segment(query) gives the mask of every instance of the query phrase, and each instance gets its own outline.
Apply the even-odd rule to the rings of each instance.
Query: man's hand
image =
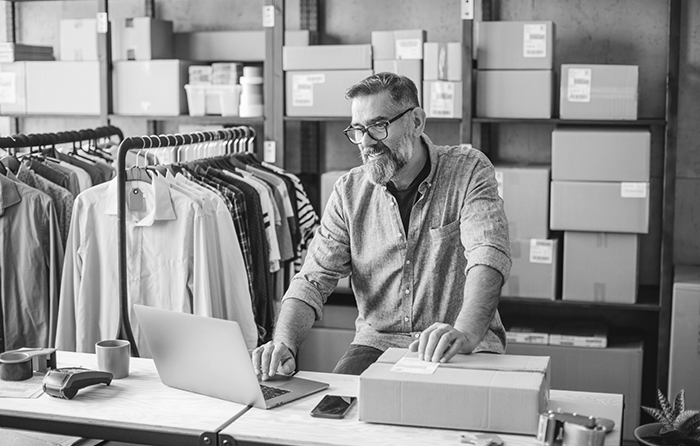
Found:
[[[467,354],[472,352],[473,347],[464,333],[445,323],[435,323],[421,333],[419,340],[414,341],[409,347],[409,350],[413,352],[417,351],[419,359],[431,362],[438,362],[443,363],[447,362],[458,353]]]
[[[294,356],[288,346],[281,342],[271,341],[261,346],[252,351],[252,359],[254,371],[258,376],[262,375],[262,380],[264,381],[278,374],[285,375],[289,375],[293,374],[296,368],[296,364]]]

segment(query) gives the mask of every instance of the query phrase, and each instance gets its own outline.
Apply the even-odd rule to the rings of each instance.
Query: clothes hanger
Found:
[[[139,135],[139,139],[143,142],[141,143],[142,148],[137,153],[136,165],[126,170],[125,174],[125,181],[142,181],[146,182],[150,184],[152,181],[150,176],[148,172],[145,168],[141,169],[139,165],[140,155],[143,150],[145,150],[145,139]],[[149,149],[150,147],[150,139],[149,141]]]

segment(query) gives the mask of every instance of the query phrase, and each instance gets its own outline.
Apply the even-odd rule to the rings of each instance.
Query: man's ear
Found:
[[[412,137],[417,138],[424,132],[426,121],[426,114],[424,110],[420,107],[416,107],[412,112]]]

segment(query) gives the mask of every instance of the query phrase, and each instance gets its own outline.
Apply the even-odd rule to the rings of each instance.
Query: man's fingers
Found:
[[[261,357],[261,366],[262,380],[266,380],[269,378],[270,374],[271,358],[274,347],[273,343],[268,343],[263,346],[263,351]]]
[[[460,350],[464,342],[459,338],[454,341],[446,352],[442,356],[440,360],[441,363],[446,363],[456,355]]]
[[[419,340],[415,340],[408,346],[409,351],[413,352],[417,352],[418,350],[419,345],[420,341]]]
[[[448,350],[453,343],[453,338],[448,330],[447,332],[442,333],[436,345],[431,358],[431,362],[443,362],[444,353]]]

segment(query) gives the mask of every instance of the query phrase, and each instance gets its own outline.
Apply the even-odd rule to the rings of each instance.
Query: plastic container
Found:
[[[184,86],[187,92],[189,112],[190,116],[219,115],[224,116],[238,116],[241,96],[241,85],[191,85]]]

